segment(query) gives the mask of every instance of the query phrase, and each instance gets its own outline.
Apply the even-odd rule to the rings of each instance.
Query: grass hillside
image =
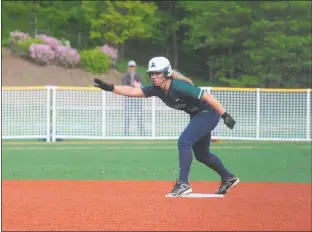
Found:
[[[75,86],[88,87],[93,86],[93,78],[98,77],[111,83],[116,84],[120,84],[123,76],[127,71],[127,66],[128,60],[117,60],[116,69],[110,69],[102,75],[95,75],[79,68],[68,69],[56,66],[41,66],[28,61],[13,55],[8,48],[2,47],[2,86],[42,86],[46,85],[65,86]],[[137,72],[142,73],[142,80],[144,85],[151,84],[146,77],[146,70],[147,62],[146,66],[142,65],[137,65]],[[199,82],[192,78],[195,84],[200,86],[204,86],[204,84]]]
[[[9,49],[5,48],[2,48],[2,86],[42,86],[46,85],[65,86],[75,86],[88,87],[93,86],[93,78],[98,77],[114,84],[119,84],[124,74],[123,71],[126,71],[127,67],[126,67],[121,70],[124,63],[126,66],[126,61],[121,61],[121,63],[117,66],[120,67],[120,71],[115,69],[110,69],[103,74],[99,75],[95,75],[84,70],[79,68],[68,69],[56,66],[41,66],[25,60],[23,58],[12,55]]]

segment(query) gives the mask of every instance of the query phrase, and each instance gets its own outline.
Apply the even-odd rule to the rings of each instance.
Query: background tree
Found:
[[[11,31],[19,30],[33,35],[42,32],[60,39],[68,39],[74,48],[82,49],[91,48],[107,43],[119,48],[119,58],[134,59],[140,64],[146,65],[148,60],[154,56],[166,56],[171,60],[173,67],[194,79],[199,85],[218,85],[248,87],[304,87],[311,86],[311,30],[311,1],[208,1],[204,2],[188,1],[2,1],[2,21],[4,26],[2,33],[2,45],[6,45]]]

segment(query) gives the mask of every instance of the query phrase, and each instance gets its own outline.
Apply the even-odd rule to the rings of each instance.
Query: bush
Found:
[[[118,50],[105,44],[105,45],[102,46],[101,49],[104,53],[110,57],[114,64],[118,58]]]
[[[70,45],[69,41],[63,39],[59,40],[53,37],[45,35],[46,34],[37,34],[36,38],[41,40],[52,49],[55,53],[55,63],[63,67],[73,67],[80,63],[80,56],[76,49],[71,48]]]
[[[106,71],[111,67],[112,62],[109,56],[102,52],[102,50],[98,48],[94,48],[96,49],[90,49],[81,51],[80,56],[80,62],[82,67],[87,71],[96,74],[104,73]]]
[[[3,47],[9,47],[10,43],[10,39],[8,37],[6,38],[2,38],[1,45]]]
[[[72,47],[62,46],[58,46],[55,51],[56,55],[56,62],[63,66],[67,68],[69,67],[73,67],[79,64],[80,62],[80,56],[76,49],[70,48]]]
[[[56,50],[59,46],[63,45],[61,41],[53,37],[48,36],[44,34],[38,34],[37,36],[36,34],[36,39],[38,39],[42,41],[47,45],[48,45],[54,50]]]
[[[103,73],[111,67],[113,62],[115,63],[118,57],[118,50],[106,45],[92,49],[85,50],[80,53],[75,49],[71,48],[69,41],[64,39],[59,40],[53,37],[42,34],[38,34],[34,39],[26,33],[15,31],[10,33],[10,40],[11,50],[17,55],[29,58],[42,65],[56,64],[67,68],[77,66],[79,63],[86,71],[98,74]]]
[[[24,41],[27,41],[30,37],[27,33],[16,31],[12,32],[10,32],[10,40],[12,43]]]
[[[29,49],[30,55],[33,60],[42,65],[47,65],[52,63],[55,57],[55,53],[49,45],[43,44],[32,44]]]
[[[23,37],[16,38],[18,37],[11,37],[10,42],[10,48],[12,52],[16,55],[25,57],[29,58],[30,56],[30,52],[29,50],[31,45],[34,44],[43,44],[43,41],[36,39],[33,38],[29,36],[23,36]]]
[[[64,46],[71,47],[70,41],[65,39],[61,39],[61,41]]]

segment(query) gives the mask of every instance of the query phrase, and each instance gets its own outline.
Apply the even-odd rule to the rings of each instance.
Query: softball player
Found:
[[[193,157],[193,151],[197,160],[212,169],[220,175],[221,179],[221,184],[215,194],[226,194],[228,190],[238,184],[240,180],[225,168],[220,159],[210,151],[211,135],[212,130],[216,127],[221,117],[224,121],[225,125],[231,129],[233,129],[236,122],[224,109],[222,105],[209,93],[193,85],[192,81],[179,73],[172,70],[169,60],[164,57],[154,57],[149,61],[147,73],[152,85],[140,88],[125,86],[117,86],[107,83],[96,78],[94,80],[94,86],[106,91],[110,91],[119,95],[131,97],[147,97],[156,96],[160,98],[167,106],[178,110],[182,110],[190,115],[190,122],[180,136],[178,140],[179,162],[180,169],[179,178],[173,188],[169,196],[177,197],[191,193],[192,189],[188,179]]]

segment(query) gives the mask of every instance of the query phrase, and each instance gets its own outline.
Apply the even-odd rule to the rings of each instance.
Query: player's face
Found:
[[[151,74],[151,79],[154,85],[156,86],[160,86],[165,80],[164,73],[162,72],[154,72],[152,73]]]
[[[134,73],[136,69],[136,67],[134,66],[128,66],[128,72],[130,73]]]

